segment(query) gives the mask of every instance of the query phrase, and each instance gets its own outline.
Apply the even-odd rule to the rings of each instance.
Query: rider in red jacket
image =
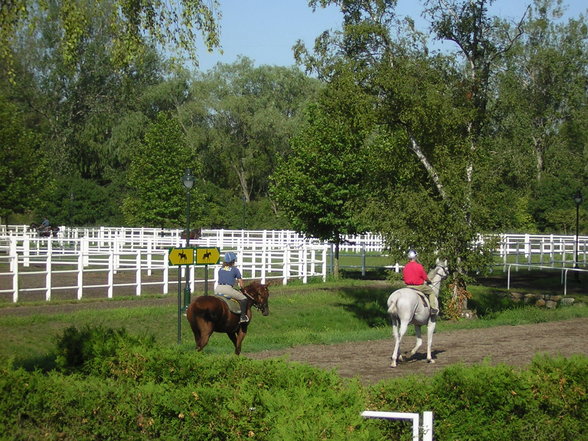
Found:
[[[403,273],[403,279],[407,287],[415,289],[427,295],[428,296],[431,309],[431,315],[437,315],[439,311],[437,297],[432,289],[428,284],[431,282],[422,265],[417,260],[417,252],[411,249],[408,253],[409,262],[404,266]]]

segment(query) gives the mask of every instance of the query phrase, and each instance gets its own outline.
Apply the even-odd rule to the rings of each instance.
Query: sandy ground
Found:
[[[308,345],[280,351],[267,351],[243,355],[253,359],[264,359],[274,357],[285,357],[290,361],[306,363],[324,369],[335,369],[342,377],[356,377],[366,384],[375,383],[381,380],[412,374],[432,375],[453,364],[461,363],[470,365],[487,361],[492,364],[505,364],[517,366],[524,366],[530,363],[535,354],[542,353],[553,355],[571,356],[573,354],[583,354],[588,356],[588,346],[585,342],[585,337],[588,333],[588,319],[582,318],[563,321],[526,325],[493,327],[488,329],[460,330],[435,334],[432,348],[434,364],[426,362],[426,342],[414,357],[399,364],[398,368],[389,368],[390,358],[393,347],[393,339],[375,341],[346,343],[331,345]],[[415,345],[415,336],[405,336],[401,348],[401,352],[407,352]]]

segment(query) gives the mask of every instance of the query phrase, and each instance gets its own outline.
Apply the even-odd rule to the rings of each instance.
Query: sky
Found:
[[[246,56],[253,60],[256,66],[265,65],[291,66],[295,64],[292,47],[299,38],[304,41],[307,47],[312,47],[315,38],[327,29],[340,29],[341,13],[337,8],[319,9],[313,12],[306,0],[220,0],[221,20],[221,43],[223,54],[216,51],[209,53],[203,48],[199,46],[199,71],[206,71],[215,66],[218,62],[231,64],[235,62],[239,55]],[[491,7],[492,13],[514,21],[522,16],[528,2],[523,0],[496,0]],[[415,19],[421,30],[426,30],[425,24],[419,25],[422,1],[412,0],[398,0],[397,12],[401,15],[408,15]],[[586,13],[587,8],[585,0],[563,0],[567,6],[566,17],[577,17],[582,13]]]

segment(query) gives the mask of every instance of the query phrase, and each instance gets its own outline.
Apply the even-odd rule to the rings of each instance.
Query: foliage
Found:
[[[38,135],[26,127],[23,115],[16,106],[10,103],[3,94],[0,94],[0,144],[2,148],[0,152],[0,216],[6,223],[8,215],[12,213],[20,213],[35,206],[38,194],[50,181],[41,179],[46,169],[44,156],[40,148]]]
[[[303,106],[318,88],[317,81],[305,76],[298,69],[273,66],[254,67],[252,60],[243,57],[233,64],[220,64],[194,81],[191,88],[196,98],[203,103],[197,109],[192,102],[180,110],[180,118],[184,118],[188,133],[197,134],[196,142],[200,158],[206,171],[206,178],[218,186],[229,190],[248,204],[268,195],[269,176],[275,168],[278,159],[288,155],[290,149],[289,142],[301,120]],[[199,136],[203,128],[207,130],[205,137]]]
[[[343,235],[361,232],[362,228],[351,207],[351,203],[361,192],[364,177],[368,169],[367,159],[363,146],[369,129],[370,109],[371,101],[354,85],[351,73],[346,71],[321,94],[320,103],[309,107],[305,127],[292,141],[292,153],[281,162],[272,177],[271,195],[277,202],[280,210],[284,212],[296,230],[317,238],[331,241],[336,244],[335,258],[338,259],[338,249]]]
[[[184,217],[186,202],[185,190],[182,184],[179,165],[184,164],[191,169],[196,177],[200,172],[198,165],[193,159],[193,155],[186,146],[184,135],[177,120],[161,113],[147,131],[144,144],[138,146],[137,150],[131,153],[131,161],[127,183],[131,191],[125,199],[122,208],[127,223],[133,225],[159,225],[163,227],[178,227],[185,224]],[[197,183],[190,193],[193,198],[199,198]],[[196,209],[201,206],[197,199],[191,202]]]
[[[170,2],[159,0],[153,0],[141,2],[122,0],[76,1],[61,1],[55,2],[19,0],[10,0],[2,7],[0,15],[0,59],[11,74],[13,55],[11,51],[21,32],[37,33],[49,16],[59,31],[56,35],[61,49],[60,56],[66,64],[72,66],[79,62],[79,51],[91,33],[97,20],[108,23],[114,38],[109,48],[112,61],[119,66],[125,66],[144,55],[144,40],[148,39],[168,50],[187,53],[192,60],[197,61],[196,50],[197,34],[202,33],[205,47],[209,50],[219,46],[218,14],[218,5],[217,1],[207,2],[199,0],[177,0]]]
[[[588,409],[587,356],[564,358],[536,357],[529,369],[517,370],[504,365],[452,366],[431,378],[412,377],[383,381],[374,386],[362,387],[357,380],[342,380],[335,373],[279,359],[256,361],[243,357],[206,355],[192,351],[184,352],[135,339],[121,331],[88,328],[84,331],[69,330],[62,341],[76,342],[75,346],[89,349],[85,363],[72,365],[70,373],[30,371],[16,368],[5,360],[0,366],[0,390],[3,396],[0,406],[0,425],[10,432],[13,439],[28,439],[51,436],[66,440],[84,440],[98,437],[133,439],[195,439],[228,439],[294,440],[311,439],[409,439],[410,431],[406,424],[363,419],[359,414],[366,409],[401,409],[405,412],[433,411],[435,419],[435,440],[489,440],[502,439],[541,440],[553,439],[570,440],[586,438],[585,413]]]
[[[493,366],[487,364],[471,367],[460,365],[449,367],[430,381],[416,378],[382,384],[374,388],[371,406],[375,408],[405,409],[414,412],[431,409],[435,416],[435,440],[482,440],[493,441],[497,439],[544,440],[558,439],[563,440],[582,439],[587,436],[586,425],[581,423],[582,417],[588,406],[586,395],[588,384],[585,376],[579,373],[588,366],[588,357],[575,356],[569,359],[561,358],[536,357],[530,369],[519,371],[504,365]],[[403,435],[399,427],[393,427],[391,437],[398,439]]]
[[[117,329],[101,327],[91,327],[87,325],[80,330],[73,326],[66,328],[61,335],[56,337],[56,366],[60,371],[67,372],[78,371],[88,373],[96,369],[95,364],[100,363],[109,363],[111,358],[115,357],[121,348],[135,347],[139,346],[150,347],[154,341],[152,337],[145,337],[141,338],[130,336],[124,328]]]
[[[84,225],[88,226],[107,225],[118,225],[123,223],[122,213],[120,211],[121,197],[112,186],[100,186],[93,180],[64,176],[56,179],[55,183],[44,192],[43,197],[33,211],[37,224],[44,215],[49,219],[52,225]]]

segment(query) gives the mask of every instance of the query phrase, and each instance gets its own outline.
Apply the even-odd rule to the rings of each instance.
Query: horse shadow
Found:
[[[409,357],[406,355],[411,351],[409,350],[402,352],[405,357],[401,364],[409,364],[416,363],[427,360],[427,356],[425,352],[420,351]],[[431,354],[433,360],[437,359],[439,354],[442,354],[446,352],[445,350],[436,350],[432,349]]]
[[[389,286],[384,286],[380,287],[375,287],[358,289],[356,288],[342,288],[343,294],[354,301],[350,304],[338,304],[345,310],[352,313],[355,317],[364,322],[371,327],[389,326],[389,321],[387,311],[387,299],[392,291]]]

